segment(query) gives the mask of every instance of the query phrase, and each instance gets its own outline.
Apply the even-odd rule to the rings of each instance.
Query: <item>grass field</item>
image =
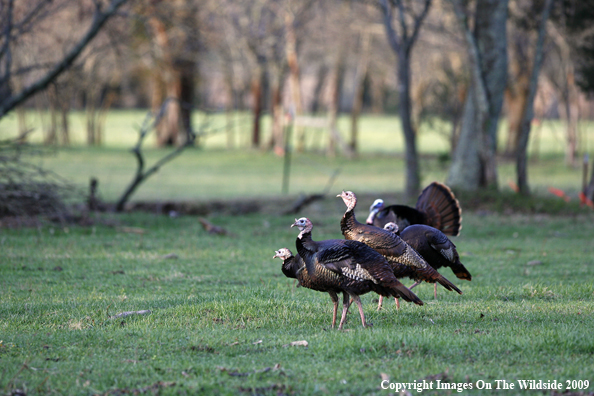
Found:
[[[263,197],[279,195],[282,189],[284,159],[271,153],[248,149],[250,126],[249,117],[245,114],[237,114],[233,135],[234,149],[226,149],[225,117],[220,113],[207,118],[210,134],[201,140],[201,147],[189,149],[154,175],[138,189],[131,200],[194,200],[242,197]],[[321,192],[335,172],[339,172],[334,184],[338,188],[380,193],[402,191],[404,187],[403,141],[398,121],[394,116],[362,116],[360,123],[360,157],[352,160],[340,156],[328,157],[313,153],[325,147],[326,131],[311,129],[307,131],[306,140],[309,152],[304,154],[295,153],[292,158],[289,193],[293,194]],[[113,111],[107,116],[104,146],[92,149],[84,145],[84,113],[71,114],[71,132],[72,146],[68,148],[48,149],[45,156],[31,158],[34,162],[65,177],[86,191],[90,177],[98,177],[100,195],[107,201],[117,200],[136,172],[136,160],[129,150],[136,142],[138,126],[142,123],[146,115],[144,111]],[[581,187],[582,178],[581,167],[568,168],[563,163],[564,142],[562,121],[545,121],[534,129],[530,149],[529,182],[536,195],[550,195],[546,189],[550,186],[562,189],[575,199]],[[434,129],[424,124],[419,135],[419,152],[421,156],[421,174],[423,186],[434,180],[445,181],[450,163],[439,160],[449,151],[447,140],[439,130],[446,128],[434,123]],[[499,164],[499,183],[503,191],[511,191],[508,183],[516,179],[514,162],[501,160]],[[579,153],[588,153],[594,141],[594,122],[582,121],[579,127],[581,141]],[[39,143],[43,140],[42,125],[43,115],[33,112],[28,114],[27,119],[34,131],[30,136],[31,143]],[[169,151],[154,148],[154,137],[151,133],[144,145],[147,168]],[[16,117],[12,115],[0,120],[0,140],[16,136]],[[339,118],[339,126],[344,133],[349,130],[348,116]],[[195,123],[198,127],[205,120],[205,115],[195,114]],[[505,122],[501,122],[502,147],[505,134]],[[268,139],[265,132],[262,141]]]
[[[461,296],[441,289],[435,302],[431,285],[421,285],[414,291],[427,303],[422,308],[405,303],[398,312],[390,300],[381,312],[375,311],[377,295],[363,296],[364,308],[373,328],[362,328],[355,308],[351,310],[344,332],[330,329],[331,305],[328,295],[301,288],[281,274],[279,259],[271,260],[274,250],[284,246],[293,248],[297,231],[289,228],[294,218],[272,214],[210,218],[236,233],[232,238],[206,234],[194,217],[169,217],[140,214],[103,217],[104,224],[86,228],[49,225],[35,229],[5,230],[0,237],[2,251],[0,305],[0,388],[5,395],[19,388],[27,394],[125,394],[144,391],[162,394],[331,394],[350,395],[394,393],[380,388],[382,378],[394,382],[433,381],[475,384],[478,380],[497,386],[496,380],[551,380],[564,381],[593,380],[594,274],[593,215],[572,217],[480,215],[469,213],[464,216],[464,232],[454,240],[474,279],[470,282],[457,280],[449,270],[441,272],[465,292]],[[338,222],[344,208],[339,199],[318,203],[303,213],[315,220],[314,239],[341,237]],[[464,394],[526,394],[518,389],[501,391],[472,389]],[[111,319],[117,312],[151,310],[150,314]],[[309,346],[286,346],[292,342],[306,340]],[[584,389],[567,394],[586,394]]]
[[[441,289],[435,301],[431,284],[413,289],[426,304],[421,307],[404,303],[399,311],[391,300],[378,313],[376,294],[361,297],[371,328],[364,329],[353,306],[344,331],[330,329],[332,305],[328,295],[301,288],[281,273],[281,261],[272,258],[275,249],[295,246],[294,216],[279,215],[275,209],[236,217],[213,212],[208,219],[234,232],[226,237],[207,234],[194,216],[164,217],[145,213],[99,214],[90,227],[44,223],[35,228],[0,229],[0,394],[112,395],[139,394],[310,395],[394,395],[380,384],[422,382],[473,385],[460,393],[468,395],[594,395],[594,243],[594,213],[574,205],[555,216],[551,208],[565,205],[562,201],[538,200],[523,214],[515,205],[526,205],[509,194],[480,210],[465,210],[461,237],[452,238],[473,278],[472,282],[457,280],[449,269],[440,272],[464,291],[463,296]],[[189,150],[142,185],[134,200],[198,200],[279,197],[281,189],[283,160],[266,152],[224,149],[224,136],[213,135],[202,148]],[[311,153],[294,155],[288,202],[299,193],[322,192],[335,169],[340,171],[330,195],[349,188],[362,196],[356,215],[362,220],[373,197],[381,193],[393,201],[404,184],[404,164],[400,154],[401,136],[391,130],[394,118],[363,117],[362,154],[357,160],[325,157]],[[105,148],[84,148],[80,131],[74,146],[31,159],[85,188],[91,175],[99,178],[102,198],[115,201],[131,178],[136,164],[128,149],[135,141],[134,123],[142,122],[143,112],[110,114]],[[581,183],[581,170],[564,168],[559,123],[541,129],[538,156],[529,170],[534,191],[546,197],[548,185],[565,189],[574,199]],[[300,213],[314,221],[314,239],[341,238],[339,220],[345,208],[340,198],[330,198],[313,204]],[[445,179],[448,164],[437,159],[446,146],[429,132],[421,138],[423,183]],[[556,393],[520,390],[517,380],[559,381],[563,388]],[[514,176],[512,163],[500,163],[500,183],[504,192]],[[14,119],[0,122],[0,139],[12,136]],[[167,152],[148,145],[146,153],[149,164]],[[114,318],[119,312],[149,310],[148,314]],[[514,389],[497,390],[498,379],[514,383]],[[432,394],[458,394],[457,390],[434,390]],[[289,345],[295,341],[307,341],[307,347]],[[40,139],[40,132],[33,133],[32,140]]]

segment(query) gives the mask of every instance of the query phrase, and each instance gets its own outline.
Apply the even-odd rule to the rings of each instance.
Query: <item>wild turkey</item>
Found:
[[[452,236],[458,236],[462,227],[461,223],[462,219],[460,205],[450,188],[443,184],[438,182],[433,182],[424,189],[419,196],[415,208],[404,205],[398,205],[384,206],[384,200],[378,199],[371,205],[369,215],[366,221],[367,224],[372,224],[378,227],[384,227],[386,223],[393,222],[397,224],[400,230],[404,230],[408,226],[414,224],[425,224],[441,230],[444,234]]]
[[[297,220],[291,227],[295,226],[299,228],[300,232],[296,240],[297,251],[304,261],[308,274],[317,285],[325,285],[340,289],[343,294],[343,309],[339,329],[343,328],[349,306],[349,295],[354,300],[358,307],[363,327],[367,326],[359,295],[372,291],[384,296],[401,297],[405,300],[420,305],[424,304],[419,298],[396,279],[390,266],[383,256],[361,242],[335,239],[319,241],[313,241],[311,235],[313,225],[309,219],[303,217]]]
[[[286,277],[297,279],[301,286],[314,290],[323,292],[327,292],[330,296],[334,305],[333,310],[332,328],[335,327],[338,305],[338,298],[337,294],[342,291],[340,288],[327,283],[317,283],[310,277],[304,262],[300,255],[294,256],[292,252],[287,248],[282,248],[275,252],[273,259],[278,257],[283,260],[282,271]]]
[[[437,270],[442,267],[449,267],[459,279],[471,281],[471,274],[460,261],[456,247],[446,235],[438,229],[424,225],[411,225],[407,227],[400,233],[397,224],[389,222],[383,228],[397,235],[416,250],[433,268]],[[437,298],[437,284],[434,284],[434,297]],[[418,285],[418,281],[409,288],[411,289]]]
[[[448,290],[463,294],[456,286],[440,274],[432,267],[410,246],[397,235],[382,228],[358,222],[355,217],[354,210],[356,206],[357,199],[354,193],[350,191],[344,192],[336,196],[342,198],[347,208],[341,220],[341,229],[342,233],[347,240],[354,240],[362,242],[374,249],[386,258],[392,267],[394,274],[397,278],[408,277],[418,281],[425,281],[431,283],[438,282]],[[380,297],[380,301],[377,308],[380,309],[384,298]],[[400,303],[396,300],[397,307]]]

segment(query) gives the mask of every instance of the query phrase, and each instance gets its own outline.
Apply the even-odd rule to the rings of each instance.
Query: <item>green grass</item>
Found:
[[[425,379],[464,382],[529,379],[542,380],[594,380],[593,354],[594,300],[594,216],[585,214],[569,217],[538,215],[483,215],[465,213],[463,234],[455,240],[464,262],[474,276],[472,282],[458,281],[448,269],[441,272],[465,291],[462,296],[441,289],[435,302],[431,285],[422,285],[414,290],[427,304],[422,307],[404,303],[400,311],[388,300],[383,311],[375,311],[377,295],[363,296],[365,313],[373,328],[363,329],[355,308],[351,310],[344,332],[330,329],[331,305],[328,295],[297,287],[293,281],[282,276],[279,259],[271,260],[274,250],[284,246],[294,248],[296,229],[289,229],[293,217],[264,214],[238,217],[218,216],[210,220],[235,231],[233,238],[206,234],[193,216],[173,218],[143,214],[104,217],[93,227],[45,225],[35,229],[3,230],[0,239],[3,260],[0,266],[0,394],[23,388],[27,394],[119,394],[145,391],[163,394],[298,394],[381,395],[394,393],[379,388],[383,375],[398,383]],[[338,220],[345,207],[337,198],[312,206],[304,214],[315,220],[314,239],[340,238]],[[148,309],[153,313],[110,320],[110,314]],[[144,228],[144,234],[126,232],[122,225]],[[284,345],[306,339],[308,347]],[[495,390],[474,391],[465,394],[495,394]],[[513,389],[504,395],[526,394]],[[164,258],[172,252],[178,259]]]
[[[189,149],[179,157],[164,166],[139,187],[132,200],[196,200],[227,199],[239,197],[257,198],[281,195],[282,187],[284,159],[271,154],[254,151],[236,151]],[[318,193],[324,190],[335,171],[339,172],[333,184],[334,189],[348,189],[358,192],[385,194],[403,190],[405,183],[405,161],[401,156],[382,154],[367,154],[352,160],[342,157],[327,157],[306,153],[294,155],[291,163],[289,194]],[[36,163],[56,172],[86,191],[91,177],[98,177],[100,195],[107,201],[115,201],[130,182],[136,170],[136,160],[128,150],[115,148],[73,148],[60,150],[52,155],[32,159]],[[553,196],[546,190],[550,185],[565,190],[575,202],[581,187],[581,170],[561,166],[563,159],[559,156],[539,160],[529,168],[529,180],[533,192],[540,196]],[[426,185],[435,180],[446,181],[449,164],[440,162],[437,157],[422,157],[422,185]],[[500,190],[512,192],[507,182],[515,180],[514,164],[502,163],[499,167]],[[168,150],[149,149],[145,151],[147,167],[164,155]]]
[[[387,153],[402,152],[405,143],[397,116],[365,114],[360,117],[359,126],[360,131],[359,148],[362,153]],[[137,131],[147,115],[145,110],[111,110],[105,119],[104,145],[108,147],[129,148],[136,143],[138,135]],[[563,153],[565,145],[565,124],[559,120],[542,120],[541,124],[533,126],[529,151],[534,154]],[[197,111],[193,116],[193,126],[199,132],[206,132],[207,135],[201,138],[201,144],[208,149],[227,149],[227,131],[228,119],[224,113],[212,113],[208,115]],[[448,152],[450,125],[445,122],[432,119],[422,123],[419,129],[418,149],[422,153],[442,154]],[[236,149],[249,147],[251,140],[251,116],[249,112],[237,112],[232,115],[231,141]],[[45,111],[28,110],[26,114],[26,125],[33,132],[28,135],[31,143],[39,143],[43,141],[49,121],[49,114]],[[86,145],[86,114],[81,111],[72,111],[69,116],[71,144],[75,146]],[[578,133],[581,140],[580,150],[587,152],[591,151],[594,138],[594,122],[587,120],[580,120],[578,124]],[[308,148],[313,150],[325,148],[328,140],[327,131],[323,129],[306,128],[306,143]],[[18,133],[16,113],[13,112],[0,120],[0,138],[16,137]],[[338,117],[338,129],[347,140],[350,129],[350,115],[343,114]],[[505,147],[507,128],[506,120],[502,119],[499,126],[499,139],[500,147]],[[262,141],[266,142],[270,135],[270,117],[263,116]],[[150,147],[155,147],[156,141],[154,134],[149,134],[145,143]]]
[[[377,295],[363,296],[364,308],[372,329],[362,329],[356,310],[352,309],[344,331],[330,330],[331,302],[327,295],[298,287],[281,273],[279,259],[271,260],[274,250],[285,246],[294,249],[293,216],[279,216],[274,209],[239,217],[211,213],[210,220],[235,232],[233,238],[207,235],[194,216],[172,218],[147,214],[101,215],[92,227],[44,224],[36,228],[0,229],[0,395],[22,389],[27,394],[246,394],[330,394],[349,395],[394,393],[380,388],[383,375],[395,382],[431,381],[466,382],[527,379],[544,380],[594,380],[593,354],[594,266],[594,214],[574,203],[581,184],[581,170],[564,167],[560,123],[546,122],[539,135],[538,154],[534,150],[528,179],[539,196],[531,200],[512,195],[506,182],[514,179],[513,163],[501,162],[498,170],[503,194],[493,196],[486,192],[460,196],[465,209],[462,235],[454,240],[473,277],[472,282],[458,281],[448,269],[441,272],[465,292],[460,296],[441,289],[435,302],[432,286],[422,285],[414,290],[427,304],[422,307],[404,304],[399,312],[390,300],[381,312],[375,311]],[[208,136],[202,148],[190,149],[143,184],[132,200],[198,200],[259,198],[264,201],[280,196],[283,159],[267,153],[245,149],[249,130],[240,123],[235,134],[236,149],[225,150],[225,134]],[[293,155],[288,203],[299,193],[320,193],[335,170],[341,170],[330,192],[351,189],[359,194],[358,218],[363,219],[366,207],[379,195],[393,203],[404,186],[402,140],[396,118],[366,116],[361,119],[361,156],[353,160],[310,153]],[[128,150],[136,141],[135,125],[142,123],[144,112],[110,112],[104,148],[83,147],[82,115],[73,114],[73,146],[31,160],[62,175],[85,190],[91,176],[99,177],[99,193],[108,202],[117,199],[131,179],[137,163]],[[437,158],[448,149],[438,132],[422,130],[419,141],[423,184],[446,178],[448,165]],[[345,208],[340,200],[332,198],[313,204],[301,213],[314,220],[314,239],[341,238],[338,221]],[[565,189],[574,201],[570,206],[554,197],[546,200],[548,186]],[[0,121],[0,140],[14,135],[16,122],[11,116]],[[148,166],[167,152],[148,141],[145,150]],[[325,133],[308,131],[308,147],[314,151],[324,142]],[[152,314],[110,319],[118,312],[150,309]],[[463,393],[521,395],[526,391],[471,390]],[[583,137],[591,133],[591,123],[582,123]],[[38,125],[30,141],[42,141]],[[308,347],[284,345],[306,339]],[[143,228],[144,234],[130,232],[124,227]],[[346,117],[341,119],[342,130],[348,130]],[[215,119],[212,126],[222,125],[222,118]],[[165,258],[173,252],[178,259]]]
[[[211,134],[201,140],[200,148],[189,149],[172,162],[167,164],[138,189],[131,200],[204,200],[241,197],[269,197],[281,194],[284,159],[271,153],[247,149],[250,135],[250,123],[248,114],[240,113],[235,116],[234,149],[226,150],[225,117],[221,113],[208,117]],[[311,129],[307,130],[306,140],[309,153],[293,155],[290,176],[289,194],[318,193],[324,189],[333,173],[339,170],[334,187],[381,194],[404,190],[405,167],[403,155],[403,140],[397,117],[365,115],[360,120],[360,157],[352,160],[342,157],[327,157],[314,153],[324,147],[327,139],[326,131]],[[138,127],[146,116],[143,110],[129,111],[113,111],[108,114],[103,148],[90,148],[85,146],[84,113],[71,113],[71,148],[48,149],[46,156],[30,158],[36,163],[61,175],[86,191],[91,176],[99,179],[99,190],[103,199],[114,202],[130,182],[136,169],[136,160],[129,150],[136,143]],[[563,162],[563,123],[553,120],[543,122],[542,127],[535,129],[531,146],[531,161],[529,167],[529,182],[536,195],[550,195],[546,189],[550,186],[563,189],[576,201],[582,178],[581,168],[567,168]],[[421,174],[423,186],[434,180],[446,180],[450,162],[440,160],[449,150],[446,138],[440,133],[440,123],[425,125],[420,129],[418,146],[421,157]],[[515,180],[515,164],[501,160],[499,166],[499,181],[502,191],[511,191],[508,183]],[[40,143],[43,137],[42,122],[44,115],[37,112],[29,112],[26,119],[34,131],[30,136],[30,143]],[[166,154],[168,149],[155,149],[153,133],[144,144],[147,167]],[[15,113],[0,120],[0,140],[16,136],[17,126]],[[582,120],[580,127],[582,142],[580,149],[584,152],[589,152],[589,142],[594,141],[594,123]],[[345,135],[349,128],[348,115],[339,118],[339,126]],[[263,142],[268,140],[268,121],[265,117]],[[200,125],[205,115],[195,114],[195,124]],[[505,121],[501,125],[502,148],[505,135]]]

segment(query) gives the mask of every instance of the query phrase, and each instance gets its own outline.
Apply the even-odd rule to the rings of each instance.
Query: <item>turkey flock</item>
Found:
[[[310,219],[303,217],[296,220],[291,226],[300,230],[296,240],[296,255],[288,248],[277,249],[273,258],[281,258],[283,275],[298,280],[300,286],[329,294],[333,303],[332,327],[335,328],[338,310],[339,294],[343,295],[341,319],[338,328],[342,331],[351,302],[356,302],[363,327],[368,327],[359,296],[372,291],[380,295],[378,309],[382,307],[384,296],[393,296],[399,309],[399,298],[420,305],[424,303],[410,290],[423,281],[434,284],[434,297],[437,298],[437,283],[448,290],[463,294],[460,289],[437,271],[443,267],[449,267],[458,278],[470,281],[471,275],[461,262],[455,246],[447,236],[458,236],[461,229],[461,208],[451,189],[439,182],[433,182],[421,192],[415,208],[402,205],[384,206],[382,199],[378,199],[370,206],[370,213],[364,224],[356,220],[354,211],[357,204],[357,197],[352,191],[344,191],[338,195],[346,205],[346,210],[340,222],[341,231],[345,239],[333,239],[317,241],[312,238],[313,224]],[[404,278],[411,278],[415,282],[409,289],[400,282]]]

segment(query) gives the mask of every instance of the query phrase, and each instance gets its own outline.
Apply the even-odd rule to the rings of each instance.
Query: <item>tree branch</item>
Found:
[[[48,13],[43,13],[45,6],[52,3],[53,0],[46,0],[38,3],[34,8],[30,10],[28,14],[23,17],[19,22],[19,23],[14,25],[17,34],[22,34],[31,30],[31,27],[35,25],[35,23],[48,16]]]
[[[93,21],[86,33],[64,58],[43,76],[35,82],[22,90],[19,94],[12,95],[0,102],[0,118],[33,95],[43,90],[62,73],[73,64],[76,59],[93,38],[97,35],[106,22],[115,14],[118,8],[129,0],[112,0],[109,6],[105,12],[96,12],[94,16]]]
[[[453,5],[455,14],[462,28],[467,43],[471,67],[471,76],[474,83],[472,85],[475,89],[475,97],[479,110],[483,114],[487,114],[488,110],[487,93],[481,70],[479,50],[476,40],[469,28],[466,14],[463,10],[459,0],[449,0]]]
[[[137,160],[137,170],[133,179],[116,204],[115,210],[119,212],[123,211],[126,203],[141,183],[153,174],[157,172],[161,167],[178,156],[188,147],[193,145],[196,137],[195,133],[191,131],[188,132],[188,138],[185,143],[160,159],[150,168],[144,171],[145,162],[141,150],[142,143],[149,132],[155,128],[164,116],[166,107],[173,98],[168,98],[161,106],[159,111],[152,123],[150,121],[152,117],[151,111],[147,114],[140,130],[139,137],[137,143],[132,150]],[[205,128],[207,124],[203,124],[201,128]]]
[[[12,22],[13,16],[13,0],[10,0],[8,4],[7,20],[8,20],[6,32],[6,42],[5,42],[2,50],[0,50],[0,60],[5,52],[5,51],[10,49],[10,38],[14,35],[19,35],[28,31],[27,27],[33,25],[36,16],[41,15],[41,12],[46,5],[52,2],[52,0],[41,1],[32,9],[17,23]],[[14,29],[16,32],[12,33]],[[2,11],[1,7],[0,11]]]
[[[408,53],[408,47],[410,47],[409,43],[407,26],[405,18],[405,12],[403,2],[402,0],[396,0],[399,12],[399,20],[401,28],[401,35],[402,37],[401,42],[404,46]]]
[[[392,9],[391,4],[388,3],[388,0],[380,0],[380,6],[381,6],[384,18],[384,24],[386,31],[389,43],[395,53],[399,53],[401,48],[401,43],[398,36],[393,27],[392,22]]]
[[[12,60],[10,48],[10,39],[12,27],[13,11],[13,0],[9,0],[7,8],[6,25],[5,33],[4,31],[5,40],[4,44],[0,50],[0,60],[4,58],[6,59],[2,62],[5,69],[3,74],[0,75],[0,87],[8,84],[10,77],[11,70],[12,64]],[[0,73],[1,73],[1,65],[0,66]],[[2,91],[1,87],[0,90]]]
[[[414,43],[415,42],[417,38],[422,24],[427,15],[431,5],[432,1],[433,0],[425,0],[424,7],[422,11],[419,15],[414,18],[413,32],[410,37],[409,41],[410,43]],[[408,46],[409,48],[412,46]]]
[[[526,195],[530,194],[528,183],[526,166],[527,149],[531,126],[530,125],[534,115],[534,101],[536,93],[539,75],[543,57],[543,51],[544,41],[546,34],[546,27],[553,4],[555,0],[546,0],[543,8],[539,25],[534,57],[529,84],[527,99],[521,123],[520,135],[516,157],[517,161],[516,165],[517,171],[517,183],[521,194]]]

